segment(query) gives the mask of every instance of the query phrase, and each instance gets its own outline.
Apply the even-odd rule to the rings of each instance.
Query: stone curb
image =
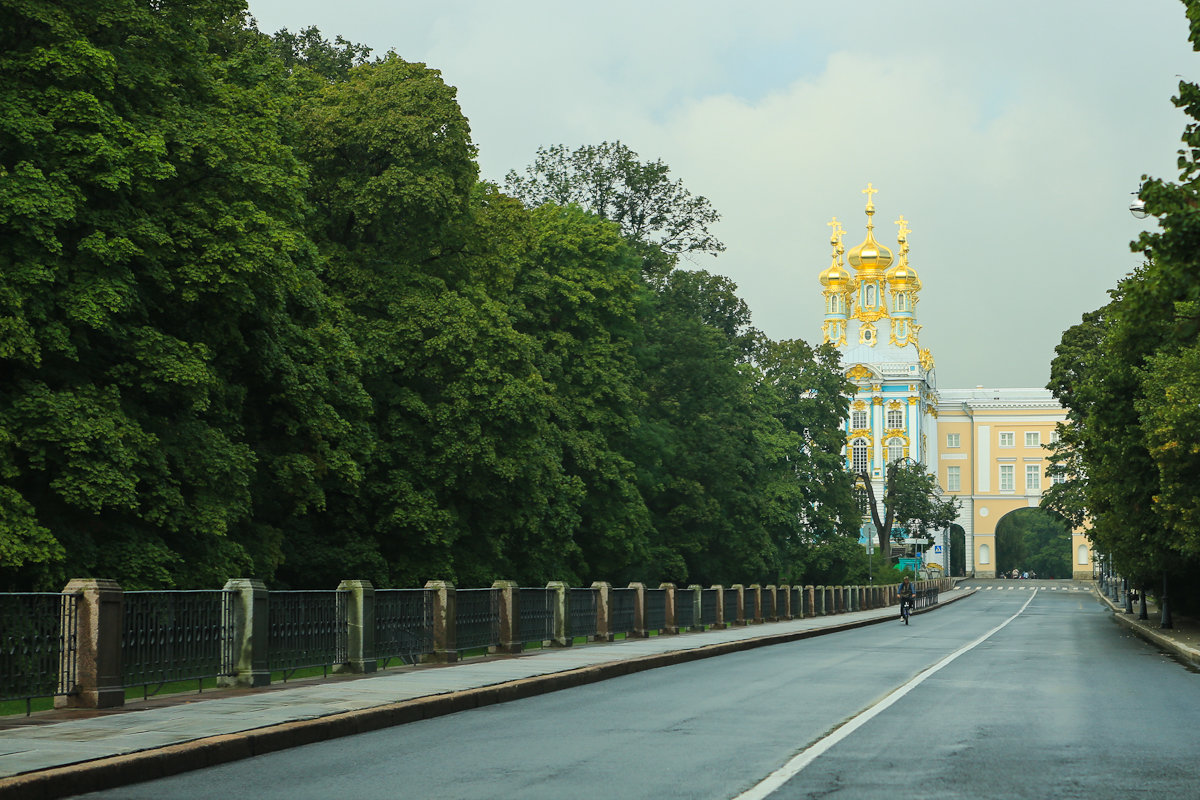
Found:
[[[1094,588],[1096,595],[1109,606],[1113,613],[1113,618],[1122,625],[1128,628],[1136,635],[1153,645],[1166,652],[1171,653],[1190,666],[1200,669],[1200,650],[1189,646],[1147,625],[1139,624],[1143,621],[1127,615],[1122,607],[1100,592],[1098,588]]]
[[[0,779],[0,798],[18,800],[51,800],[148,781],[299,746],[372,731],[606,680],[647,670],[894,621],[898,618],[889,615],[840,623],[810,630],[768,635],[635,658],[450,693],[428,696],[386,705],[215,736],[119,756],[107,757]],[[976,588],[913,613],[927,613],[976,593]]]

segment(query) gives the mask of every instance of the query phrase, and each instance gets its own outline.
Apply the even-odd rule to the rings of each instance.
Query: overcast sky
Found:
[[[336,35],[440,69],[470,121],[483,178],[496,181],[531,162],[539,145],[580,145],[619,140],[648,160],[661,158],[694,194],[705,195],[724,218],[713,230],[729,249],[694,265],[734,279],[759,328],[772,338],[821,341],[822,299],[817,274],[829,265],[828,222],[834,214],[844,223],[847,250],[865,237],[864,187],[875,184],[876,238],[895,249],[895,221],[902,213],[910,224],[911,263],[925,284],[917,310],[922,345],[932,349],[940,387],[1043,387],[1062,331],[1108,300],[1106,292],[1139,262],[1128,243],[1155,220],[1136,221],[1127,210],[1143,174],[1172,178],[1186,116],[1171,104],[1181,78],[1200,80],[1200,56],[1191,51],[1183,5],[1177,0],[1012,0],[984,3],[951,0],[816,2],[812,0],[571,3],[558,1],[249,0],[251,12],[264,32],[317,26],[330,40]]]

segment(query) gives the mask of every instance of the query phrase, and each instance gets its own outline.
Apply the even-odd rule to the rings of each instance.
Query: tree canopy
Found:
[[[1054,449],[1052,472],[1065,482],[1051,487],[1043,503],[1077,526],[1087,520],[1095,549],[1111,558],[1119,572],[1137,583],[1158,587],[1165,575],[1187,603],[1200,607],[1200,541],[1195,524],[1198,508],[1194,477],[1200,464],[1200,427],[1196,422],[1196,369],[1200,364],[1200,213],[1196,198],[1200,195],[1200,86],[1183,80],[1174,103],[1190,117],[1183,135],[1177,182],[1146,177],[1140,194],[1160,230],[1144,233],[1131,246],[1145,261],[1110,291],[1112,301],[1064,333],[1053,363],[1049,387],[1068,410],[1068,420]],[[1200,46],[1200,2],[1185,0],[1194,48]]]
[[[468,120],[438,70],[307,29],[264,35],[237,0],[203,0],[183,6],[85,0],[67,5],[6,3],[0,41],[0,386],[0,582],[12,589],[55,589],[72,576],[112,576],[128,588],[215,586],[232,576],[258,576],[274,586],[329,586],[344,578],[366,578],[380,586],[412,586],[437,578],[478,586],[505,577],[530,585],[548,581],[796,582],[852,569],[858,520],[841,457],[845,383],[835,350],[764,337],[728,278],[678,267],[680,256],[724,249],[708,228],[720,218],[709,202],[620,143],[540,150],[524,178],[510,175],[506,191],[481,181]]]

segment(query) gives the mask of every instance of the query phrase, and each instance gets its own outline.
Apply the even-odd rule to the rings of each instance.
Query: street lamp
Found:
[[[1137,219],[1145,219],[1148,215],[1145,206],[1145,202],[1139,197],[1135,197],[1129,208],[1132,215]]]

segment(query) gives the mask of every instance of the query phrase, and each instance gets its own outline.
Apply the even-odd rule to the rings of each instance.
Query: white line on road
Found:
[[[874,705],[856,715],[796,755],[780,768],[746,791],[736,796],[731,800],[763,800],[771,795],[821,755],[896,702],[931,676],[962,655],[978,646],[1017,618],[1028,606],[1037,595],[1036,588],[1019,610],[1009,618],[974,641],[960,648],[918,674]]]

